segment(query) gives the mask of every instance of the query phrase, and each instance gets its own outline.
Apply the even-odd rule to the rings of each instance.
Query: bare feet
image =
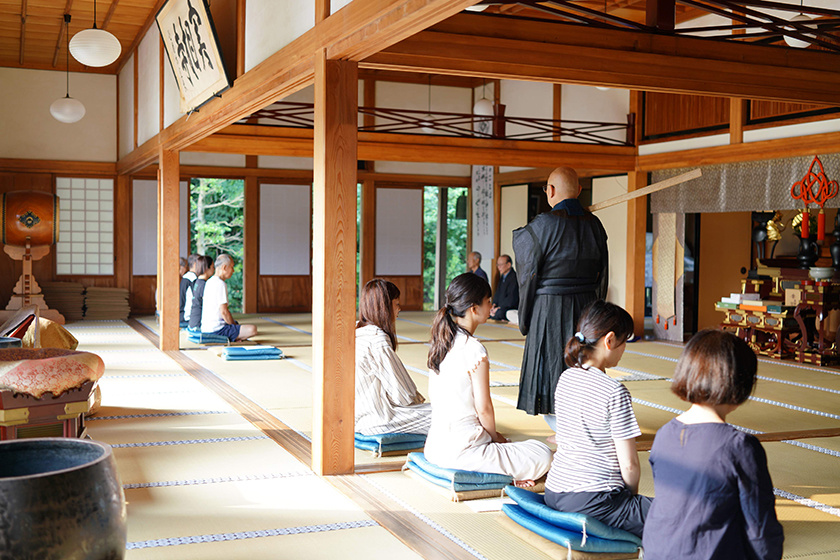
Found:
[[[535,486],[535,481],[533,480],[521,480],[517,481],[514,481],[514,485],[519,488],[527,488]]]
[[[551,444],[556,444],[556,439],[555,435],[552,435],[548,437],[547,436],[546,441]]]

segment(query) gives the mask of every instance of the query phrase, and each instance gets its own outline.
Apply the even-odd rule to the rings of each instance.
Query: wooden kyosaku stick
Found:
[[[592,212],[612,206],[674,186],[699,177],[703,174],[699,168],[653,184],[640,189],[599,202],[588,207],[588,210]]]

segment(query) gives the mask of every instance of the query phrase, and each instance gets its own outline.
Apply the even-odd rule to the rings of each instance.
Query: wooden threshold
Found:
[[[476,560],[474,556],[413,514],[400,504],[389,498],[369,483],[355,475],[325,476],[326,480],[360,506],[365,513],[407,546],[423,557],[447,560]]]

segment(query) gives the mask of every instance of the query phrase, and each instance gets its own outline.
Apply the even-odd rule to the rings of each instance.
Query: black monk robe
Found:
[[[608,261],[607,234],[598,218],[583,208],[577,199],[567,199],[557,204],[551,211],[539,215],[528,225],[513,231],[513,245],[518,269],[519,295],[519,324],[521,332],[527,335],[523,357],[517,408],[532,414],[554,414],[554,391],[560,375],[565,369],[564,350],[567,341],[574,335],[581,312],[592,300],[606,298],[608,283]]]

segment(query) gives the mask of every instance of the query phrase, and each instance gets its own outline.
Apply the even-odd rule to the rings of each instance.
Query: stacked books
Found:
[[[74,282],[39,282],[44,296],[44,300],[48,307],[57,311],[63,316],[67,322],[80,321],[83,317],[84,295],[84,288],[82,284]]]
[[[718,308],[727,309],[736,309],[754,311],[764,311],[774,313],[781,313],[784,307],[783,302],[776,300],[764,300],[760,299],[760,295],[756,293],[749,293],[745,294],[739,293],[733,293],[728,297],[724,297],[716,304]]]
[[[95,287],[90,287],[86,289],[85,298],[85,309],[84,318],[88,320],[120,320],[127,319],[130,313],[129,298],[129,293],[127,289],[119,288]]]

